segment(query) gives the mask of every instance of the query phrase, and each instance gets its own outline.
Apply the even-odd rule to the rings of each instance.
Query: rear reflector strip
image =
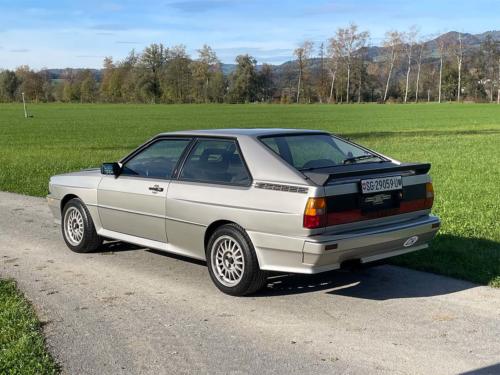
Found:
[[[363,213],[361,209],[358,209],[346,211],[329,213],[327,215],[327,226],[336,225],[384,217],[402,214],[410,212],[429,209],[432,207],[432,203],[427,199],[418,199],[420,200],[401,202],[399,207]]]
[[[384,207],[382,202],[378,202],[374,199],[364,198],[363,204],[366,208],[366,203],[373,201],[369,210],[364,210],[359,195],[352,194],[348,196],[333,196],[327,198],[328,207],[327,212],[327,226],[343,224],[372,219],[402,214],[416,211],[432,209],[433,204],[434,194],[431,182],[426,184],[412,185],[403,188],[402,194],[392,196],[393,207]],[[380,194],[375,194],[372,198],[382,198]],[[388,194],[387,200],[391,198]],[[391,199],[384,202],[391,202]]]
[[[314,198],[309,198],[304,212],[303,227],[311,229],[362,221],[403,214],[411,212],[431,209],[433,205],[434,195],[433,188],[431,183],[410,185],[400,190],[364,195],[357,193],[334,196]]]

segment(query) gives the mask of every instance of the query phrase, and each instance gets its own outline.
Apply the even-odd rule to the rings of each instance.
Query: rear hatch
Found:
[[[316,183],[323,186],[326,205],[324,225],[330,231],[340,231],[357,229],[362,227],[384,225],[393,222],[410,220],[414,218],[428,213],[433,203],[433,193],[430,178],[427,173],[430,168],[430,164],[420,164],[410,163],[398,164],[392,161],[383,163],[362,163],[336,167],[328,170],[322,170],[321,173],[303,172],[307,177]]]
[[[312,230],[314,234],[363,228],[373,225],[384,225],[392,221],[410,220],[415,217],[427,214],[432,205],[433,197],[432,187],[428,173],[431,164],[413,163],[401,163],[340,137],[321,132],[307,131],[293,132],[289,131],[281,134],[264,135],[259,137],[262,143],[320,188],[319,193],[308,199],[304,212],[303,227]]]

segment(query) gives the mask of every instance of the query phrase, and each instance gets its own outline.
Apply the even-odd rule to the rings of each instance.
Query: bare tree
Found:
[[[425,50],[426,44],[424,40],[421,40],[418,44],[416,48],[417,48],[417,61],[416,59],[417,65],[416,88],[415,91],[415,103],[418,103],[419,97],[420,80],[420,76],[422,64],[422,60]]]
[[[358,70],[358,104],[361,103],[362,89],[363,80],[364,66],[364,61],[362,57],[357,60]]]
[[[365,83],[364,79],[367,73],[365,62],[367,61],[368,52],[368,48],[365,46],[356,51],[356,55],[355,64],[357,68],[358,74],[358,104],[361,103],[362,97],[362,92],[363,84]]]
[[[326,59],[325,48],[325,44],[321,43],[319,47],[319,53],[320,65],[318,74],[317,85],[317,93],[319,102],[321,103],[325,102],[328,95],[329,87],[328,89],[327,74],[327,66],[328,60]]]
[[[434,80],[434,79],[436,72],[435,67],[434,65],[431,69],[431,71],[429,77],[432,83]],[[427,101],[429,104],[431,97],[431,88],[430,90],[431,85],[428,85],[427,94]]]
[[[404,103],[407,103],[409,86],[409,81],[412,64],[412,59],[413,55],[412,55],[418,31],[416,27],[412,26],[408,32],[403,35],[404,44],[403,44],[407,60],[406,84],[405,89]]]
[[[437,85],[436,85],[438,74],[438,66],[435,64],[422,64],[422,69],[420,79],[420,83],[423,93],[421,94],[425,94],[427,102],[430,102],[434,96],[437,98],[437,95],[434,95],[434,90],[436,89],[437,94]],[[419,100],[421,99],[419,96]]]
[[[401,47],[401,33],[397,31],[393,30],[386,33],[386,38],[384,42],[384,46],[388,52],[388,57],[389,67],[386,84],[383,101],[386,102],[391,78],[395,63],[399,55]]]
[[[338,65],[338,58],[336,49],[332,47],[331,43],[331,39],[328,48],[329,63],[328,64],[328,70],[330,74],[331,78],[330,90],[328,102],[330,104],[333,98],[333,93],[335,84],[336,76]]]
[[[329,67],[329,71],[332,79],[331,81],[329,99],[329,103],[331,102],[333,97],[333,93],[335,82],[337,70],[337,65],[338,67],[337,61],[334,61],[331,67]]]
[[[494,102],[493,101],[494,94],[493,94],[495,82],[500,83],[500,42],[494,40],[490,34],[485,39],[480,46],[480,50],[482,57],[482,68],[484,76],[484,81],[483,85],[488,94],[490,102]],[[495,72],[498,67],[498,72],[499,74],[498,79],[499,80],[495,81]],[[487,83],[489,83],[489,91],[487,87]],[[496,102],[499,102],[498,97]]]
[[[296,102],[299,103],[300,98],[300,94],[302,83],[304,72],[307,67],[308,60],[313,48],[313,43],[310,41],[304,41],[299,47],[294,50],[295,57],[296,55],[299,72],[297,90]]]
[[[462,68],[464,56],[464,49],[463,45],[462,34],[459,32],[451,47],[456,59],[457,65],[458,74],[457,91],[457,102],[460,102],[461,94],[461,78]]]
[[[335,37],[330,39],[330,47],[336,51],[336,55],[341,59],[345,66],[347,74],[346,99],[346,103],[349,103],[350,97],[350,84],[352,61],[356,55],[366,44],[369,35],[368,31],[358,32],[358,26],[352,22],[347,28],[338,28]]]
[[[437,39],[438,50],[439,54],[439,75],[438,96],[438,102],[441,103],[442,99],[442,76],[443,66],[444,60],[447,54],[449,46],[449,42],[447,37],[444,34]]]

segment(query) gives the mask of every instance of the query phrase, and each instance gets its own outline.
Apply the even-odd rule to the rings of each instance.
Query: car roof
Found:
[[[327,132],[317,130],[299,129],[271,128],[233,128],[231,129],[209,129],[197,130],[181,131],[161,133],[157,136],[179,135],[194,136],[212,136],[237,137],[235,138],[244,137],[254,137],[266,136],[310,133],[311,134],[327,134]]]

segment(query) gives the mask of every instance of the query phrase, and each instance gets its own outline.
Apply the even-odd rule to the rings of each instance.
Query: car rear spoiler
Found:
[[[349,177],[362,176],[377,173],[385,173],[405,171],[411,171],[415,174],[425,174],[430,170],[431,164],[429,163],[403,163],[399,164],[389,163],[383,166],[377,163],[357,163],[359,164],[341,165],[330,168],[328,171],[314,170],[301,172],[311,181],[320,186],[325,186],[330,179]]]

